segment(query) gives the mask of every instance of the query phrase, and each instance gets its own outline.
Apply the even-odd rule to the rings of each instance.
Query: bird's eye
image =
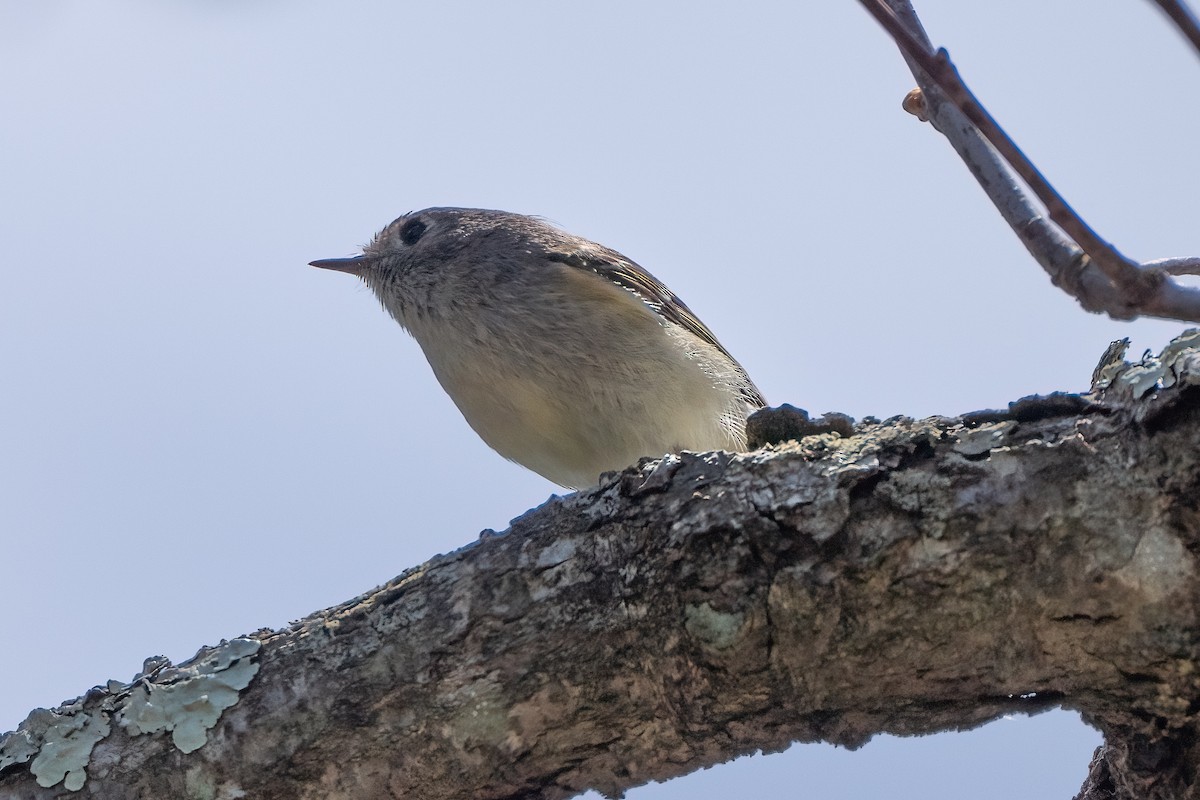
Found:
[[[419,240],[427,229],[427,225],[421,218],[414,218],[405,222],[400,230],[400,237],[402,242],[407,245],[412,246]]]

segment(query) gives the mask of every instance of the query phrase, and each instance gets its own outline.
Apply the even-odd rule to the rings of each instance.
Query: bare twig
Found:
[[[1194,14],[1183,0],[1155,0],[1156,3],[1189,41],[1200,55],[1200,23]]]
[[[922,98],[906,97],[905,108],[932,122],[949,140],[1018,236],[1055,282],[1090,311],[1102,311],[1117,319],[1130,319],[1142,315],[1200,321],[1200,290],[1175,284],[1166,270],[1128,260],[1100,237],[1066,202],[966,87],[944,49],[934,52],[908,0],[859,0],[895,40],[922,88]],[[1054,225],[1047,223],[1016,183],[1005,163],[1021,178],[1045,206]]]
[[[933,53],[914,36],[892,10],[877,0],[862,0],[864,6],[878,20],[907,55],[917,63],[961,110],[1032,190],[1048,210],[1051,219],[1082,247],[1111,280],[1133,286],[1139,295],[1148,294],[1152,287],[1142,285],[1145,279],[1135,263],[1121,255],[1099,237],[1050,184],[965,85],[944,47]]]
[[[1200,257],[1179,257],[1160,259],[1143,263],[1143,267],[1158,269],[1175,276],[1189,275],[1200,276]]]

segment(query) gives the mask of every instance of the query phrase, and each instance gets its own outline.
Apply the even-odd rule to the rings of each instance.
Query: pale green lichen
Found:
[[[249,685],[259,666],[250,659],[261,648],[257,640],[241,638],[220,645],[188,665],[170,669],[168,660],[159,656],[149,660],[131,685],[109,680],[104,690],[97,688],[86,696],[53,710],[35,709],[17,730],[0,737],[0,771],[15,764],[29,763],[29,770],[40,786],[50,788],[61,783],[68,792],[82,789],[88,776],[86,771],[94,746],[111,732],[110,717],[116,712],[121,723],[133,734],[172,730],[174,744],[184,752],[193,752],[207,741],[206,730],[214,725],[224,710],[236,703],[239,691]]]
[[[35,713],[42,712],[37,720],[28,720],[26,725],[33,721],[33,730],[41,729],[41,742],[36,756],[30,765],[30,770],[39,785],[48,788],[61,782],[68,791],[77,791],[83,787],[86,779],[86,769],[93,747],[110,733],[111,727],[103,715],[91,715],[83,713],[60,714],[40,708]]]
[[[1200,347],[1200,329],[1189,329],[1171,341],[1158,356],[1147,355],[1138,363],[1129,365],[1115,377],[1117,381],[1130,387],[1132,395],[1136,400],[1155,388],[1168,388],[1183,380],[1193,383],[1199,378],[1190,372],[1188,365],[1191,361],[1191,369],[1195,368],[1194,358]]]
[[[1132,365],[1119,376],[1118,381],[1130,387],[1133,398],[1138,399],[1159,385],[1159,381],[1163,376],[1165,371],[1162,363],[1151,356],[1139,364]]]
[[[29,762],[37,753],[40,735],[44,734],[44,728],[36,734],[29,726],[38,714],[51,714],[48,710],[39,708],[34,710],[29,717],[17,730],[7,733],[0,741],[0,772],[13,764]]]
[[[707,602],[696,605],[689,605],[684,608],[686,630],[692,635],[717,650],[727,649],[735,642],[745,622],[745,614],[741,612],[723,612],[715,609]]]
[[[129,698],[119,713],[119,723],[134,735],[170,731],[174,745],[184,753],[194,752],[207,742],[207,730],[214,726],[224,710],[236,704],[240,691],[248,686],[259,666],[250,659],[260,648],[259,641],[241,638],[232,640],[191,664],[163,671],[156,682],[142,682],[132,688]]]
[[[1164,349],[1160,357],[1168,371],[1161,381],[1165,389],[1181,381],[1190,384],[1194,384],[1200,381],[1200,376],[1193,371],[1196,365],[1193,360],[1200,349],[1200,329],[1189,329],[1171,341]]]

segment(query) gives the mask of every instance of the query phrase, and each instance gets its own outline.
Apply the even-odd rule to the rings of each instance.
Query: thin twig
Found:
[[[1019,181],[995,150],[957,107],[947,99],[928,75],[900,50],[919,85],[905,99],[903,107],[942,133],[1003,218],[1038,264],[1042,266],[1053,282],[1075,297],[1087,311],[1113,313],[1113,308],[1123,308],[1121,298],[1112,285],[1098,270],[1086,267],[1087,257],[1079,246],[1044,216],[1044,211],[1020,189]],[[885,0],[894,13],[905,22],[927,51],[933,49],[917,16],[908,0]]]
[[[1145,262],[1142,267],[1147,268],[1159,269],[1171,275],[1178,276],[1188,275],[1195,276],[1200,276],[1200,257],[1178,257],[1174,258],[1166,258]]]
[[[1200,22],[1183,0],[1155,0],[1156,3],[1189,41],[1200,55]]]
[[[894,39],[922,89],[918,95],[906,98],[905,108],[932,123],[948,139],[994,204],[1053,282],[1075,297],[1087,311],[1102,311],[1119,320],[1145,315],[1200,322],[1200,288],[1179,286],[1160,262],[1142,265],[1121,255],[1078,216],[964,85],[944,49],[935,53],[909,0],[859,0]],[[1040,215],[1008,169],[1012,168],[1045,205],[1053,224]],[[1184,269],[1191,259],[1172,259],[1166,263],[1174,269]]]
[[[1139,270],[1137,263],[1123,256],[1101,238],[1071,207],[995,120],[963,82],[947,51],[941,47],[935,54],[921,44],[890,9],[876,0],[859,0],[884,27],[906,54],[919,64],[997,150],[1046,207],[1051,219],[1078,243],[1110,280],[1133,289],[1137,293],[1128,300],[1136,306],[1155,290],[1148,275]]]

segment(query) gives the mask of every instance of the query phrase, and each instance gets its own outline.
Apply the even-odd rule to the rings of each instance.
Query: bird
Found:
[[[311,266],[348,273],[362,279],[390,315],[418,342],[437,379],[472,429],[497,453],[568,489],[597,486],[602,473],[624,469],[640,459],[684,451],[745,450],[747,416],[767,403],[746,372],[682,300],[646,270],[617,251],[562,230],[539,217],[488,209],[433,207],[400,216],[375,235],[358,256],[312,260]]]

